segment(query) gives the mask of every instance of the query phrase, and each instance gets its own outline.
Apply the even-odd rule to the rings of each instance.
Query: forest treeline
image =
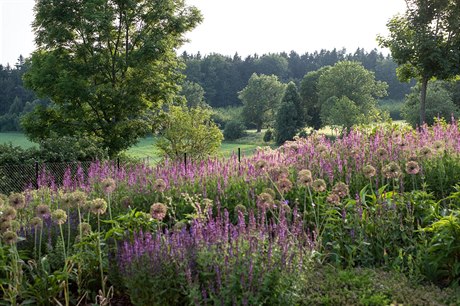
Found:
[[[243,58],[237,54],[232,57],[215,53],[204,56],[184,52],[181,56],[186,64],[184,72],[188,80],[199,84],[204,88],[206,102],[212,107],[224,107],[241,105],[242,101],[238,98],[238,94],[247,84],[249,79],[253,73],[269,75],[275,75],[284,83],[291,81],[299,85],[301,80],[308,72],[315,71],[325,66],[331,66],[340,61],[347,60],[360,62],[366,69],[375,73],[376,80],[384,81],[389,85],[386,99],[401,100],[408,94],[413,83],[402,83],[397,79],[396,72],[397,65],[390,56],[386,56],[374,49],[369,52],[359,48],[353,53],[349,53],[344,49],[322,50],[318,52],[299,54],[294,51],[278,53],[265,54],[260,56],[256,54]]]
[[[302,79],[307,73],[325,66],[331,66],[340,61],[347,60],[360,62],[367,69],[375,73],[376,80],[384,81],[389,85],[387,99],[402,100],[410,91],[412,84],[399,82],[396,75],[396,64],[390,56],[386,56],[374,49],[369,52],[359,47],[355,52],[349,53],[344,49],[322,50],[318,52],[299,54],[294,51],[259,55],[255,54],[243,58],[237,54],[230,56],[214,53],[203,56],[199,53],[195,54],[189,54],[185,52],[180,55],[185,64],[183,72],[187,81],[199,84],[204,90],[205,102],[213,108],[243,105],[237,94],[247,85],[249,79],[253,73],[269,75],[276,75],[284,84],[292,81],[298,85]],[[28,68],[25,60],[21,55],[14,66],[0,66],[0,131],[20,131],[20,117],[34,108],[38,104],[46,105],[48,101],[38,99],[35,93],[23,87],[22,77]]]

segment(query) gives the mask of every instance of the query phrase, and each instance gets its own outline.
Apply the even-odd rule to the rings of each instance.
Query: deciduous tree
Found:
[[[254,73],[251,77],[246,87],[239,93],[239,97],[242,101],[244,105],[242,114],[246,124],[252,124],[256,126],[257,132],[261,131],[263,125],[269,121],[274,119],[275,112],[284,94],[285,89],[285,85],[278,81],[277,77],[273,75],[268,76],[266,75],[258,75]]]
[[[134,1],[120,0],[37,0],[35,7],[35,19],[33,23],[36,39],[37,50],[32,54],[30,71],[25,75],[26,85],[42,96],[50,97],[53,103],[51,107],[38,109],[24,120],[24,127],[30,138],[36,140],[56,135],[86,136],[96,139],[113,156],[134,144],[149,131],[163,105],[171,101],[178,90],[177,84],[181,76],[178,71],[179,64],[175,51],[184,41],[183,34],[192,29],[202,20],[197,8],[186,6],[183,0]]]
[[[459,63],[460,51],[460,2],[456,0],[406,0],[407,9],[404,15],[399,15],[392,18],[387,25],[390,33],[388,37],[378,37],[380,46],[389,48],[393,58],[399,65],[398,72],[400,79],[406,81],[416,77],[421,84],[420,99],[420,124],[426,121],[426,100],[428,81],[433,78],[447,79],[459,73],[460,69]]]

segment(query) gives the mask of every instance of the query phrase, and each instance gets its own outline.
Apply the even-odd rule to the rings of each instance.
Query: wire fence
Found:
[[[74,176],[78,175],[85,179],[88,177],[88,170],[91,165],[92,161],[85,161],[81,162],[54,162],[40,163],[38,162],[22,164],[8,164],[0,166],[0,193],[7,194],[14,192],[21,192],[27,188],[38,188],[38,186],[46,184],[50,182],[54,184],[62,184],[66,175]]]
[[[21,192],[28,188],[36,188],[47,185],[47,186],[54,185],[58,187],[62,186],[66,176],[74,178],[76,177],[85,182],[88,178],[88,172],[91,166],[94,161],[83,161],[79,162],[44,162],[42,163],[36,162],[21,164],[8,164],[0,165],[0,193],[8,195],[13,192]],[[137,160],[148,166],[154,166],[161,162],[163,159],[157,157],[147,156]],[[252,155],[253,151],[242,152],[239,147],[236,152],[231,153],[240,161],[242,156],[244,157],[246,152]],[[185,152],[180,162],[184,163],[184,168],[187,169],[188,163],[192,160]],[[120,159],[110,161],[117,168],[124,165],[120,165]]]

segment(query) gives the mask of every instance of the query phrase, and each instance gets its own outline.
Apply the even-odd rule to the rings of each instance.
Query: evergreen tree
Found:
[[[283,101],[290,101],[294,104],[296,112],[297,118],[296,123],[296,127],[299,129],[305,126],[305,113],[299,93],[297,87],[294,82],[290,82],[287,86],[284,97],[283,96]]]
[[[298,130],[297,125],[298,118],[295,105],[291,100],[286,100],[284,98],[279,109],[276,116],[275,126],[276,142],[279,146],[288,140],[292,140],[296,134]]]

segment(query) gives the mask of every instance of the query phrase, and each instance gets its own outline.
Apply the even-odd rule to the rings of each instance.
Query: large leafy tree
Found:
[[[365,69],[360,62],[344,61],[338,63],[323,73],[319,78],[317,87],[318,91],[318,97],[321,107],[321,119],[323,124],[341,125],[347,127],[353,124],[373,120],[377,109],[377,99],[386,95],[387,83],[375,80],[374,73]],[[348,118],[344,121],[339,119],[339,114],[345,110],[349,106],[350,112],[347,116],[354,114],[353,118]]]
[[[141,0],[37,0],[35,7],[35,19],[32,25],[36,35],[37,50],[33,54],[30,61],[31,67],[25,77],[26,85],[42,96],[50,97],[53,103],[51,107],[37,109],[23,120],[26,133],[35,140],[56,136],[68,135],[95,138],[113,156],[135,143],[150,130],[163,104],[170,102],[178,89],[176,84],[181,77],[177,70],[179,63],[175,51],[184,41],[183,34],[192,29],[202,20],[197,8],[186,6],[184,0],[159,0],[155,1]]]
[[[249,80],[247,86],[239,93],[239,97],[242,101],[244,105],[242,115],[246,124],[252,124],[256,126],[257,132],[261,131],[263,125],[273,120],[276,109],[277,109],[284,94],[285,89],[285,85],[280,82],[276,76],[258,75],[254,73]]]
[[[430,125],[434,123],[434,118],[441,117],[449,119],[452,116],[456,117],[460,114],[458,106],[453,103],[453,95],[450,89],[450,84],[443,81],[436,81],[428,83],[426,102],[426,123]],[[416,126],[419,121],[417,110],[420,108],[420,84],[418,84],[412,88],[412,92],[406,96],[405,104],[402,110],[402,115],[407,122],[413,126]]]
[[[388,37],[379,37],[379,44],[390,49],[393,59],[399,64],[398,75],[401,79],[406,81],[412,78],[417,78],[421,85],[420,98],[420,123],[424,123],[426,118],[426,100],[428,81],[433,78],[446,79],[459,73],[460,45],[460,2],[456,0],[406,0],[407,9],[404,15],[399,15],[392,18],[387,25],[390,33]]]
[[[307,124],[317,130],[322,126],[322,123],[320,115],[321,106],[318,95],[318,82],[321,75],[331,67],[329,66],[325,66],[317,70],[308,72],[303,78],[300,85],[299,93],[301,98],[303,111],[305,118]]]

